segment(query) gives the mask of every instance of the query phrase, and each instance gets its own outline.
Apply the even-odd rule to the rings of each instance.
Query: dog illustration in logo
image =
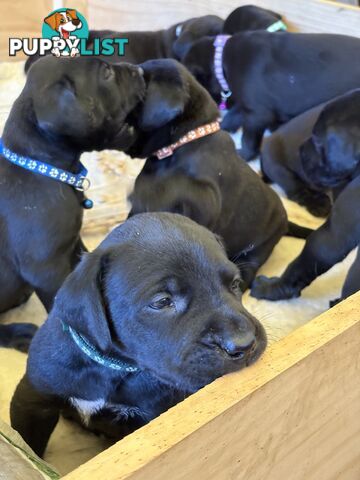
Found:
[[[53,30],[57,31],[61,35],[58,37],[53,37],[54,40],[58,40],[62,39],[65,40],[69,39],[73,40],[77,38],[70,33],[82,27],[82,21],[78,18],[76,10],[72,9],[67,9],[62,12],[55,12],[44,19],[44,22],[50,26]],[[69,52],[65,50],[60,51],[59,47],[55,47],[52,51],[53,54],[58,57],[62,55],[64,56],[68,56]],[[76,48],[72,48],[69,55],[73,57],[79,54],[79,50]]]

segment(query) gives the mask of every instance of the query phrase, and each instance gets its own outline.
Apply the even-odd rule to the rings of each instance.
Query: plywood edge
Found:
[[[328,343],[352,329],[359,330],[360,326],[360,292],[321,315],[283,339],[269,347],[261,359],[254,365],[240,372],[220,378],[167,412],[146,426],[129,436],[64,477],[64,480],[84,480],[102,478],[109,480],[119,480],[126,479],[197,431],[247,397],[317,351]]]
[[[357,13],[359,13],[359,6],[350,4],[348,3],[344,3],[335,1],[327,0],[317,0],[319,4],[326,4],[332,7],[335,7],[339,9],[342,9],[350,11]]]

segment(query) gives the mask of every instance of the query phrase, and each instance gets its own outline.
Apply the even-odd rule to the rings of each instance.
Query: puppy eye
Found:
[[[61,18],[60,21],[60,23],[65,23],[65,19],[63,18]]]
[[[150,303],[149,307],[155,310],[160,310],[165,308],[169,308],[173,306],[174,306],[174,304],[170,296],[164,296],[162,297],[157,299],[151,303]]]
[[[240,293],[241,291],[241,287],[240,289],[241,283],[241,278],[239,277],[235,277],[231,284],[230,289],[236,294]]]
[[[113,69],[110,65],[106,64],[104,64],[103,71],[104,78],[105,80],[109,80],[113,78],[114,74],[114,70]]]

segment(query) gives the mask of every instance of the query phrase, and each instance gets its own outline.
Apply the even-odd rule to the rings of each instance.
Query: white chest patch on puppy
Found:
[[[104,399],[100,399],[91,401],[79,399],[72,397],[70,400],[71,404],[75,407],[79,414],[85,426],[89,424],[90,417],[94,414],[103,409],[106,403]]]

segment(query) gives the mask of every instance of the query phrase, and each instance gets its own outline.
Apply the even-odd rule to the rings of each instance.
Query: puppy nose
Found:
[[[73,19],[72,21],[73,25],[77,26],[78,24],[79,26],[80,20],[78,19]]]
[[[255,350],[256,346],[256,339],[253,333],[249,333],[251,332],[241,335],[234,335],[226,339],[222,342],[221,347],[229,356],[235,359],[241,359],[250,354]]]

